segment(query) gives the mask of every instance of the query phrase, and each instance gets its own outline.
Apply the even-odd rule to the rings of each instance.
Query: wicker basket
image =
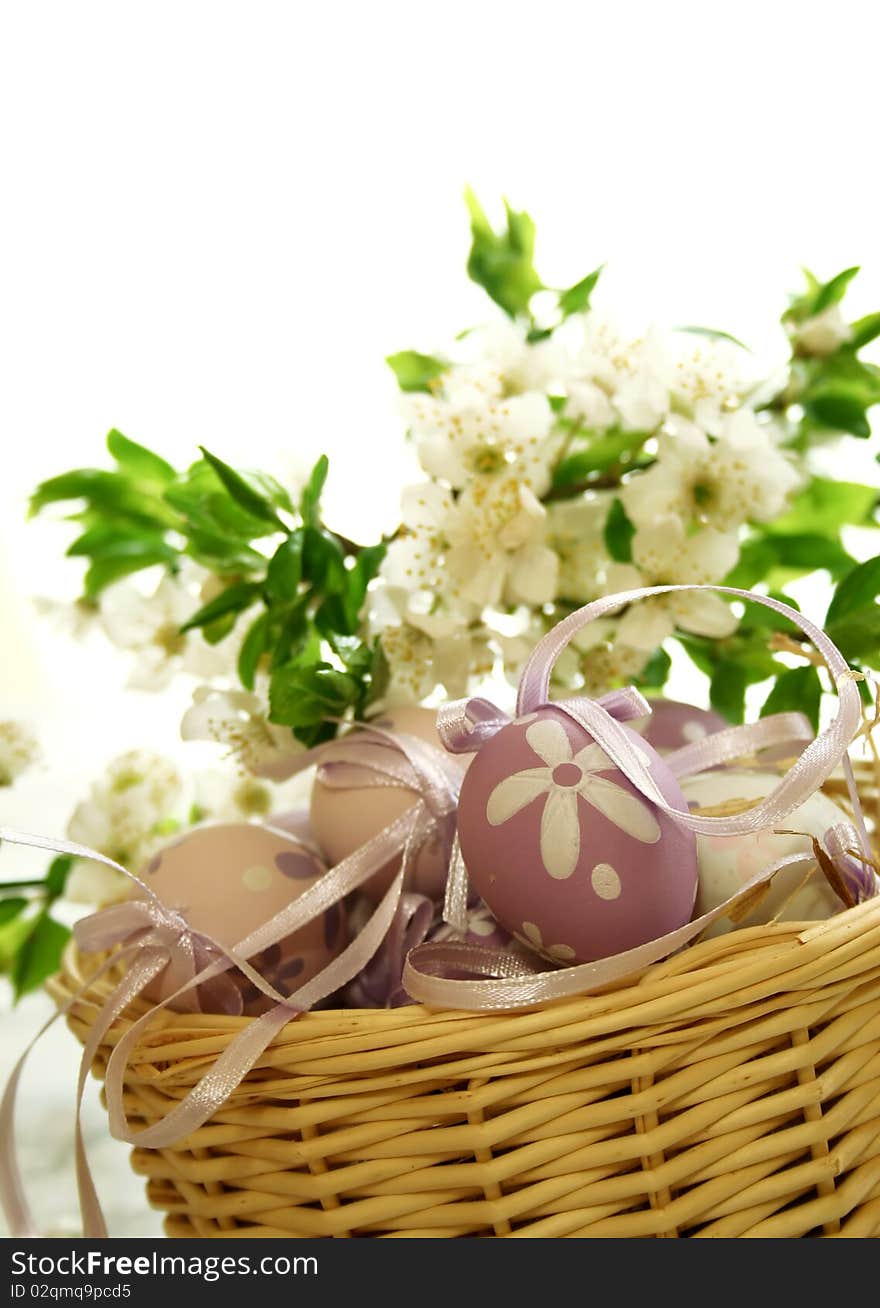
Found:
[[[697,945],[614,990],[522,1012],[486,1016],[422,1009],[319,1011],[285,1027],[211,1122],[172,1149],[134,1150],[133,1168],[148,1178],[148,1200],[164,1212],[169,1236],[266,1237],[725,1237],[876,1236],[880,1231],[880,899],[821,923],[748,928]],[[154,1122],[187,1092],[247,1019],[161,1012],[152,1023],[126,1073],[126,1106],[135,1125]],[[103,978],[70,1012],[71,1027],[82,1040],[111,981]],[[82,960],[70,949],[52,992],[62,1002],[82,983]],[[109,1034],[111,1044],[126,1026],[120,1021]],[[108,1045],[94,1069],[103,1075]]]

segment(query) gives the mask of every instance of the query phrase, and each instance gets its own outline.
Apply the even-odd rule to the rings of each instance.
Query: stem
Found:
[[[32,880],[6,881],[0,882],[0,895],[11,890],[34,889],[40,888],[45,889],[45,882],[42,878]]]

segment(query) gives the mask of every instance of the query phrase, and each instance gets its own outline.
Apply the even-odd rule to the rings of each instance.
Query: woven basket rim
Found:
[[[655,1000],[686,996],[698,982],[728,970],[732,982],[743,986],[762,977],[789,976],[801,960],[805,963],[820,955],[851,947],[854,941],[875,931],[880,944],[880,895],[872,899],[822,920],[776,923],[738,929],[691,945],[611,986],[560,999],[511,1010],[478,1011],[432,1008],[417,1003],[396,1008],[321,1008],[301,1014],[275,1037],[275,1042],[313,1035],[326,1023],[349,1025],[351,1030],[378,1030],[447,1019],[492,1020],[556,1009],[561,1017],[575,1007],[580,1019],[641,1007]],[[72,939],[64,952],[61,969],[46,985],[57,1005],[68,1003],[81,991],[75,1005],[97,1010],[118,982],[121,971],[112,967],[90,985],[89,979],[108,955],[83,955]],[[166,1008],[156,1011],[157,1029],[192,1033],[221,1030],[231,1036],[257,1019],[197,1012],[176,1012]],[[113,1026],[122,1030],[154,1006],[138,997]]]

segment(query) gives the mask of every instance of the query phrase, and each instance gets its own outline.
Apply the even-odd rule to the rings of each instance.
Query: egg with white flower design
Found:
[[[560,709],[550,705],[503,728],[480,748],[465,776],[460,797],[458,825],[462,854],[474,887],[502,926],[519,940],[555,964],[586,962],[628,950],[684,925],[690,919],[698,884],[694,834],[642,794],[620,771],[589,733]],[[628,728],[623,728],[665,801],[686,813],[688,805],[675,779],[654,749]]]
[[[166,908],[176,911],[192,929],[198,970],[222,955],[210,942],[231,949],[309,889],[327,871],[312,847],[283,831],[252,823],[210,823],[189,830],[158,852],[142,872],[142,878]],[[299,930],[248,958],[250,965],[281,994],[290,994],[307,982],[341,952],[347,940],[342,905],[333,905]],[[231,968],[197,988],[196,1002],[199,1010],[257,1015],[273,1004],[239,969]],[[156,1001],[172,995],[192,975],[182,951],[148,987],[145,996]],[[194,991],[188,991],[171,1008],[190,1008]]]

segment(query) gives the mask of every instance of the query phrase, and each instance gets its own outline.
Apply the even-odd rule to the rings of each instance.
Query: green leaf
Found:
[[[277,525],[244,510],[230,494],[209,462],[202,459],[196,461],[176,483],[165,490],[164,499],[186,518],[182,530],[192,539],[195,532],[204,532],[210,537],[224,539],[227,549],[239,547],[256,538],[272,534],[278,530]]]
[[[800,295],[792,297],[788,308],[783,315],[783,322],[801,324],[842,300],[850,282],[860,269],[851,267],[834,276],[825,284],[820,283],[809,269],[803,270],[807,285],[806,291]]]
[[[842,271],[819,288],[812,305],[811,316],[815,316],[843,299],[849,284],[859,271],[859,266],[853,266]]]
[[[293,600],[297,595],[302,577],[303,529],[295,529],[279,546],[269,563],[266,578],[266,591],[272,600]]]
[[[102,522],[89,528],[74,540],[66,551],[66,557],[87,557],[92,558],[111,557],[125,551],[125,547],[132,543],[162,554],[168,563],[173,563],[177,557],[177,551],[159,534],[153,529],[128,525],[121,526],[114,520]]]
[[[593,474],[604,471],[635,453],[647,439],[648,433],[640,432],[624,432],[617,429],[610,430],[593,438],[587,447],[562,459],[555,469],[553,476],[553,487],[558,491],[586,480]]]
[[[252,582],[239,582],[228,587],[192,615],[180,628],[181,634],[193,629],[207,626],[229,614],[236,615],[251,606],[259,598],[259,586]]]
[[[38,988],[46,979],[57,971],[63,950],[71,934],[70,929],[51,918],[44,910],[34,921],[31,929],[15,957],[11,971],[11,978],[16,1001],[26,994]]]
[[[612,502],[604,528],[604,541],[610,557],[617,562],[628,563],[632,561],[632,542],[636,529],[626,513],[621,500],[616,496]]]
[[[28,906],[29,900],[24,897],[18,896],[12,896],[4,899],[0,899],[0,927],[4,926],[18,917]]]
[[[745,541],[741,548],[738,562],[725,578],[723,584],[743,589],[750,589],[757,583],[766,577],[777,562],[777,554],[774,542],[762,536],[756,536]]]
[[[265,568],[265,557],[245,543],[227,535],[223,535],[190,525],[187,529],[189,538],[184,553],[220,576],[253,572]]]
[[[29,515],[34,516],[49,504],[82,499],[91,506],[124,519],[151,527],[176,527],[179,519],[160,498],[141,489],[121,473],[100,469],[85,468],[71,471],[49,479],[39,484],[29,500]]]
[[[303,530],[302,570],[304,579],[325,595],[343,594],[347,585],[344,553],[337,539],[325,530],[312,526],[306,526]]]
[[[792,502],[787,512],[763,529],[771,535],[814,531],[818,528],[830,535],[835,533],[844,525],[874,525],[873,516],[880,492],[875,488],[861,484],[814,476]]]
[[[750,631],[760,630],[766,632],[786,632],[791,635],[793,630],[791,621],[774,610],[752,601],[743,601],[745,610],[740,629],[746,628]],[[777,600],[800,612],[799,606],[793,598],[785,593],[770,591],[767,596]]]
[[[830,603],[825,619],[825,626],[827,627],[874,603],[880,591],[880,555],[853,568],[838,585]]]
[[[84,577],[84,594],[87,599],[94,599],[107,586],[134,573],[169,561],[168,547],[155,545],[148,540],[122,539],[112,549],[108,548],[93,560]]]
[[[448,362],[438,357],[423,354],[413,350],[405,350],[386,357],[386,362],[394,373],[401,391],[406,392],[431,392],[433,388],[431,384],[437,381],[451,366]]]
[[[681,647],[687,654],[698,670],[711,679],[714,675],[719,659],[718,646],[706,638],[693,636],[678,632],[675,637]]]
[[[793,711],[803,712],[810,721],[814,731],[818,731],[820,706],[822,690],[817,668],[810,666],[787,669],[778,674],[774,685],[761,708],[760,716],[765,717],[772,714]]]
[[[863,439],[870,438],[871,428],[865,413],[865,404],[854,394],[842,388],[829,388],[804,401],[804,413],[816,423],[829,429],[848,433]]]
[[[213,469],[224,487],[233,500],[250,515],[276,526],[281,530],[287,529],[279,517],[269,498],[255,485],[253,480],[246,474],[237,471],[200,445],[203,456]]]
[[[637,684],[641,687],[653,690],[662,689],[668,678],[671,667],[671,656],[661,647],[653,653],[640,674],[636,679]]]
[[[355,678],[323,661],[310,664],[293,661],[274,670],[270,679],[270,717],[273,722],[292,727],[296,733],[306,732],[305,740],[317,729],[322,732],[328,719],[341,716],[358,697],[359,687]]]
[[[47,899],[49,904],[63,895],[69,875],[75,865],[75,859],[68,855],[62,855],[55,858],[50,864],[45,878]]]
[[[715,667],[710,684],[710,701],[713,708],[732,724],[743,723],[745,708],[745,692],[750,679],[745,667],[735,661],[723,660]]]
[[[865,316],[851,324],[851,338],[846,347],[851,350],[857,351],[880,336],[880,311]]]
[[[774,535],[773,540],[777,565],[801,574],[820,569],[827,570],[833,578],[841,577],[852,567],[853,559],[836,539],[813,533],[793,533]]]
[[[585,312],[589,307],[592,293],[605,266],[601,265],[583,279],[567,289],[559,292],[559,309],[565,319],[576,313]]]
[[[319,523],[319,515],[320,502],[329,471],[329,461],[326,455],[322,454],[313,467],[307,482],[301,494],[299,510],[304,523],[316,527]]]
[[[135,479],[162,486],[174,480],[176,473],[172,465],[153,452],[126,437],[116,429],[111,429],[107,437],[107,448],[122,470],[127,472]]]
[[[880,664],[880,605],[877,601],[880,594],[880,555],[853,568],[839,584],[829,606],[825,621],[825,630],[850,662],[865,662],[876,669]]]
[[[252,691],[255,683],[256,670],[261,658],[266,651],[269,626],[269,614],[264,612],[257,617],[248,630],[240,649],[237,664],[237,669],[240,681],[245,688]]]
[[[875,669],[880,668],[880,606],[875,603],[863,606],[828,627],[827,632],[849,663],[863,662]]]
[[[701,336],[711,340],[729,342],[746,351],[751,352],[750,347],[734,336],[722,330],[692,325],[677,327],[678,331],[689,334]]]
[[[535,225],[527,213],[514,211],[505,200],[506,228],[496,233],[489,222],[474,192],[466,187],[465,198],[470,215],[472,242],[467,264],[468,275],[511,317],[526,315],[532,295],[543,286],[533,264]]]

